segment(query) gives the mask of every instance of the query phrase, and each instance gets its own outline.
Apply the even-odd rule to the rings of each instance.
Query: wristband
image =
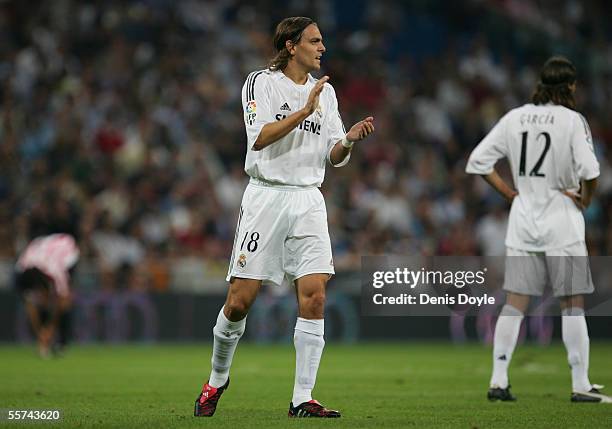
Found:
[[[354,145],[354,142],[351,142],[347,140],[346,135],[341,141],[342,146],[349,149]]]

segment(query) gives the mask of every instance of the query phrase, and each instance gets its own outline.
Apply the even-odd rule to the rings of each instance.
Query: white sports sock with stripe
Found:
[[[568,354],[568,362],[571,368],[572,382],[572,390],[575,392],[588,392],[592,387],[588,377],[589,359],[589,346],[590,342],[588,334],[588,329],[585,318],[583,308],[573,307],[562,310],[562,338]]]
[[[325,344],[324,337],[324,319],[315,319],[311,320],[298,317],[295,328],[294,337],[294,342],[296,353],[296,368],[292,404],[297,406],[312,399],[311,395],[315,384],[318,369],[323,349]]]
[[[490,383],[490,387],[497,387],[504,388],[508,387],[508,369],[517,341],[520,330],[521,323],[524,317],[522,312],[507,303],[502,309],[496,324],[494,336],[493,359],[493,371]]]
[[[228,378],[233,356],[239,340],[245,331],[246,321],[246,317],[239,321],[233,322],[226,318],[223,312],[223,306],[217,318],[217,322],[213,329],[214,341],[212,359],[212,371],[208,382],[210,386],[218,388],[224,385]]]

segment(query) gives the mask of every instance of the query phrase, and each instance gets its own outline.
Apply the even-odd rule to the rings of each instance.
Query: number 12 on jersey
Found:
[[[549,132],[542,132],[537,135],[536,140],[540,140],[540,137],[543,137],[545,143],[544,148],[539,158],[531,170],[528,176],[537,177],[545,177],[545,174],[540,172],[540,168],[541,168],[547,153],[549,151],[551,143],[551,138]],[[522,140],[520,157],[519,172],[519,176],[526,176],[526,157],[528,136],[528,132],[525,131],[521,133],[522,135]]]

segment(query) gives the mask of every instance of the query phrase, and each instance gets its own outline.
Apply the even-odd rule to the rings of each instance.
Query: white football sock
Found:
[[[588,330],[583,309],[576,307],[567,308],[562,311],[562,336],[568,355],[568,361],[571,368],[572,382],[572,388],[574,392],[588,392],[592,387],[588,377],[589,357],[589,342]]]
[[[309,402],[312,398],[311,394],[315,384],[318,369],[323,349],[325,344],[324,337],[324,319],[311,320],[298,317],[295,328],[294,338],[294,342],[296,353],[296,369],[292,402],[295,407],[304,402]]]
[[[240,321],[234,322],[227,319],[223,312],[223,306],[217,318],[217,322],[213,329],[214,341],[212,359],[212,369],[208,384],[217,388],[223,386],[227,381],[234,353],[238,342],[245,330],[246,322],[246,317]]]
[[[493,359],[493,371],[489,386],[504,388],[508,387],[508,369],[517,341],[520,330],[521,323],[524,317],[522,312],[507,303],[502,309],[496,324],[494,336]]]

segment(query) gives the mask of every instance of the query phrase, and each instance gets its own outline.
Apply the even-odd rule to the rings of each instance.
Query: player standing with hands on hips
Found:
[[[309,73],[320,69],[321,58],[326,50],[317,23],[306,17],[285,18],[277,27],[273,40],[277,53],[266,69],[250,73],[241,91],[247,138],[246,172],[251,178],[243,196],[228,273],[229,289],[225,304],[219,313],[213,332],[214,340],[211,375],[195,402],[194,416],[213,416],[221,394],[229,387],[229,371],[236,346],[245,329],[246,316],[259,291],[263,281],[280,285],[285,277],[295,283],[299,315],[295,328],[296,369],[293,396],[289,409],[289,417],[341,417],[339,412],[325,408],[311,397],[324,344],[324,311],[326,283],[334,271],[325,203],[319,188],[323,182],[326,162],[338,167],[345,165],[349,160],[353,144],[374,132],[373,117],[368,117],[354,125],[346,132],[340,117],[335,93],[327,75],[317,81]]]
[[[488,400],[515,401],[516,397],[510,392],[508,369],[520,330],[520,326],[531,296],[541,296],[547,283],[551,284],[554,296],[559,298],[562,312],[562,337],[567,351],[572,379],[571,402],[612,402],[612,398],[598,392],[601,387],[590,383],[588,375],[589,361],[589,337],[584,312],[584,295],[594,291],[585,241],[585,222],[582,212],[591,202],[600,172],[589,127],[584,117],[575,111],[576,69],[570,61],[563,57],[552,57],[544,64],[538,84],[530,103],[515,109],[506,114],[472,152],[466,168],[466,173],[482,175],[491,186],[512,203],[506,239],[507,252],[504,288],[507,292],[507,299],[495,326],[493,354],[493,371],[488,392]],[[508,157],[517,193],[494,170],[497,159]]]

